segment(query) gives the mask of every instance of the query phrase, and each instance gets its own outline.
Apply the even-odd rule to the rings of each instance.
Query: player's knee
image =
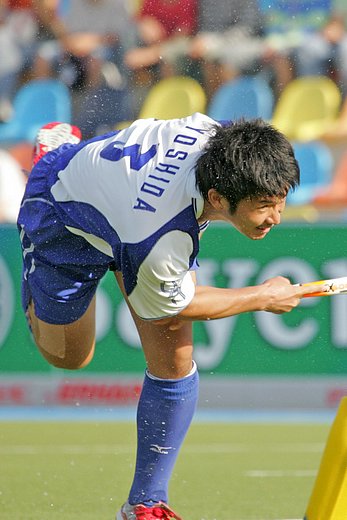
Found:
[[[37,346],[41,354],[49,364],[57,368],[72,370],[77,370],[88,365],[93,358],[95,346],[95,340],[88,338],[80,339],[78,342],[70,340],[64,335],[52,337],[52,335],[38,334],[34,334],[34,338]]]
[[[68,351],[63,354],[65,355],[56,355],[46,349],[44,345],[38,343],[38,347],[42,355],[48,363],[57,368],[65,369],[70,370],[77,370],[83,368],[89,364],[93,357],[94,351],[94,345],[87,351],[83,350],[83,351],[76,349],[75,352]]]
[[[87,366],[90,362],[92,358],[92,356],[88,355],[87,357],[80,359],[70,359],[68,358],[64,359],[56,358],[50,361],[51,364],[57,368],[59,368],[69,370],[78,370]]]
[[[93,343],[90,347],[86,349],[82,349],[65,356],[63,368],[70,370],[77,370],[86,367],[91,361],[94,355],[95,343]]]
[[[31,322],[32,331],[37,347],[44,358],[52,365],[58,368],[72,370],[76,370],[84,367],[88,365],[93,357],[95,345],[95,335],[93,329],[83,330],[79,323],[67,325],[55,325],[49,324],[38,319],[34,316]]]

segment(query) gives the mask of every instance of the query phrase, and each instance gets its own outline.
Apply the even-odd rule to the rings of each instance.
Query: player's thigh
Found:
[[[37,317],[35,313],[35,306],[33,302],[30,303],[27,310],[30,323],[35,342],[41,353],[47,361],[56,367],[70,369],[77,369],[85,366],[89,363],[93,356],[95,345],[95,294],[85,312],[79,319],[71,323],[65,324],[54,324],[48,323]]]
[[[150,321],[146,321],[139,318],[132,308],[125,293],[123,281],[121,273],[115,272],[115,276],[125,299],[128,305],[139,334],[148,369],[151,374],[158,377],[166,379],[175,379],[183,377],[189,373],[192,367],[193,341],[192,326],[192,322],[184,322],[181,327],[175,330],[170,330],[167,325],[154,324]]]

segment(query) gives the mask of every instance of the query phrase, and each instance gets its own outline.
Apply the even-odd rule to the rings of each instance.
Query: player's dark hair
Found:
[[[300,173],[298,164],[295,158],[292,146],[285,136],[260,118],[248,121],[242,119],[224,126],[215,125],[214,131],[197,163],[196,170],[196,185],[206,201],[209,189],[214,188],[218,193],[226,198],[230,204],[230,211],[234,212],[242,199],[250,199],[261,196],[274,197],[285,197],[290,189],[294,189],[300,183]]]

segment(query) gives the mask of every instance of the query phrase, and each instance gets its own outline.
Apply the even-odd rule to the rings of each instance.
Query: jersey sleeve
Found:
[[[174,316],[190,304],[195,292],[195,284],[189,271],[189,259],[193,251],[193,242],[189,234],[176,230],[168,233],[161,237],[144,260],[139,269],[136,286],[129,296],[130,303],[138,316],[148,320]]]

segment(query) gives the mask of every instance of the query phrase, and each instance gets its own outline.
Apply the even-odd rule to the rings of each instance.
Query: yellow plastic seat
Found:
[[[204,113],[207,101],[205,92],[201,85],[197,81],[192,78],[184,76],[174,76],[172,77],[164,78],[151,88],[144,101],[139,114],[139,118],[147,118],[168,119],[185,117],[197,112]]]
[[[288,139],[299,141],[308,141],[318,139],[327,132],[338,116],[342,100],[342,95],[336,84],[329,78],[325,76],[309,76],[298,78],[290,82],[283,91],[275,105],[272,123],[276,128],[286,135]]]

